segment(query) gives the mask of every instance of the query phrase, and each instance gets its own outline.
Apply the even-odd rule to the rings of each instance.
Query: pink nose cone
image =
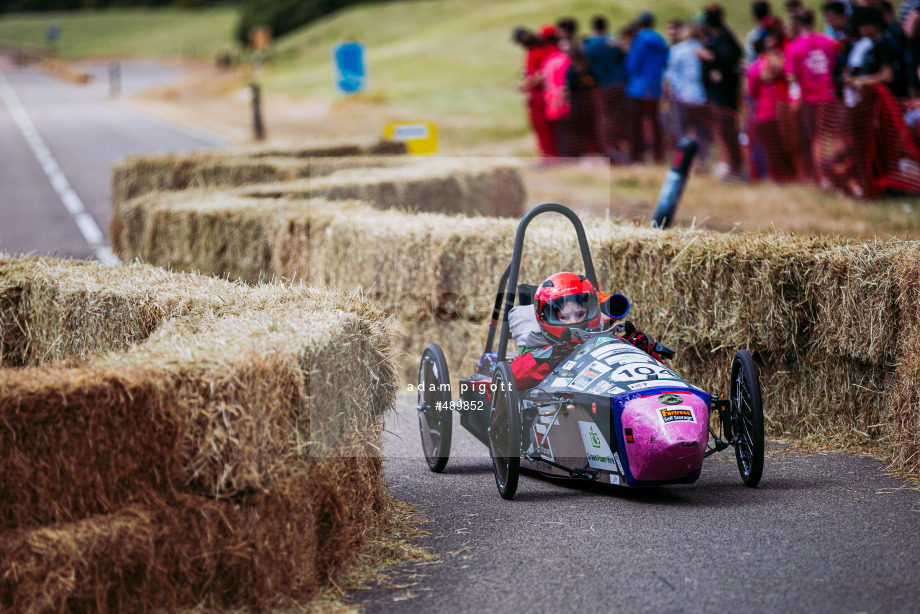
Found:
[[[700,398],[688,392],[676,392],[637,398],[627,403],[622,414],[621,423],[624,430],[625,450],[630,469],[635,479],[643,481],[663,481],[680,479],[699,469],[702,464],[708,440],[708,426],[709,412],[705,402]]]

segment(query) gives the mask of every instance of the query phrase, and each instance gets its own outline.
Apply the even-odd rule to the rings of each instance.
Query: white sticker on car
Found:
[[[579,374],[571,383],[570,387],[574,389],[582,391],[596,379],[611,369],[610,367],[598,361],[594,361]]]
[[[608,444],[599,430],[596,424],[592,422],[579,421],[578,422],[588,462],[590,467],[598,469],[604,469],[610,471],[617,471],[618,467]]]
[[[553,382],[550,387],[554,388],[565,387],[569,385],[571,378],[565,378],[557,377]]]
[[[627,381],[646,380],[651,376],[655,376],[659,379],[679,379],[678,375],[666,367],[656,365],[639,363],[635,363],[622,366],[615,369],[611,372],[610,377],[611,381]]]
[[[686,388],[691,388],[692,386],[680,380],[666,380],[662,381],[656,380],[647,380],[649,381],[644,381],[628,384],[628,388],[631,390],[640,390],[659,387],[664,387],[671,388],[675,387]]]

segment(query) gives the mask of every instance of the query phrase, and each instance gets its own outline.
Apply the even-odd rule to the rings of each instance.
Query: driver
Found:
[[[509,319],[514,339],[521,351],[511,364],[516,386],[520,389],[528,389],[538,384],[561,362],[570,355],[581,342],[566,335],[567,340],[563,341],[564,332],[570,328],[586,329],[600,326],[602,316],[599,303],[610,295],[599,293],[585,276],[562,271],[551,276],[540,285],[534,297],[533,306],[525,305],[513,307]],[[629,322],[624,322],[624,340],[645,351],[657,360],[661,357],[653,351],[648,337]]]

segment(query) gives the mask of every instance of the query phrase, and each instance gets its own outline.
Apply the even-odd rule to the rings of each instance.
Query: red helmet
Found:
[[[534,297],[534,302],[537,319],[545,332],[553,338],[558,339],[566,328],[571,327],[583,329],[598,326],[601,318],[599,308],[597,292],[593,285],[585,276],[563,271],[553,275],[541,284]]]

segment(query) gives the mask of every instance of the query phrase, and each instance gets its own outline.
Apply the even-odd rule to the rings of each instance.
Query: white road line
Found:
[[[109,265],[121,264],[120,260],[113,254],[109,246],[105,245],[105,236],[92,216],[87,211],[82,201],[74,190],[44,141],[39,134],[5,75],[0,70],[0,96],[4,101],[12,117],[62,202],[74,220],[78,228],[100,262]]]

